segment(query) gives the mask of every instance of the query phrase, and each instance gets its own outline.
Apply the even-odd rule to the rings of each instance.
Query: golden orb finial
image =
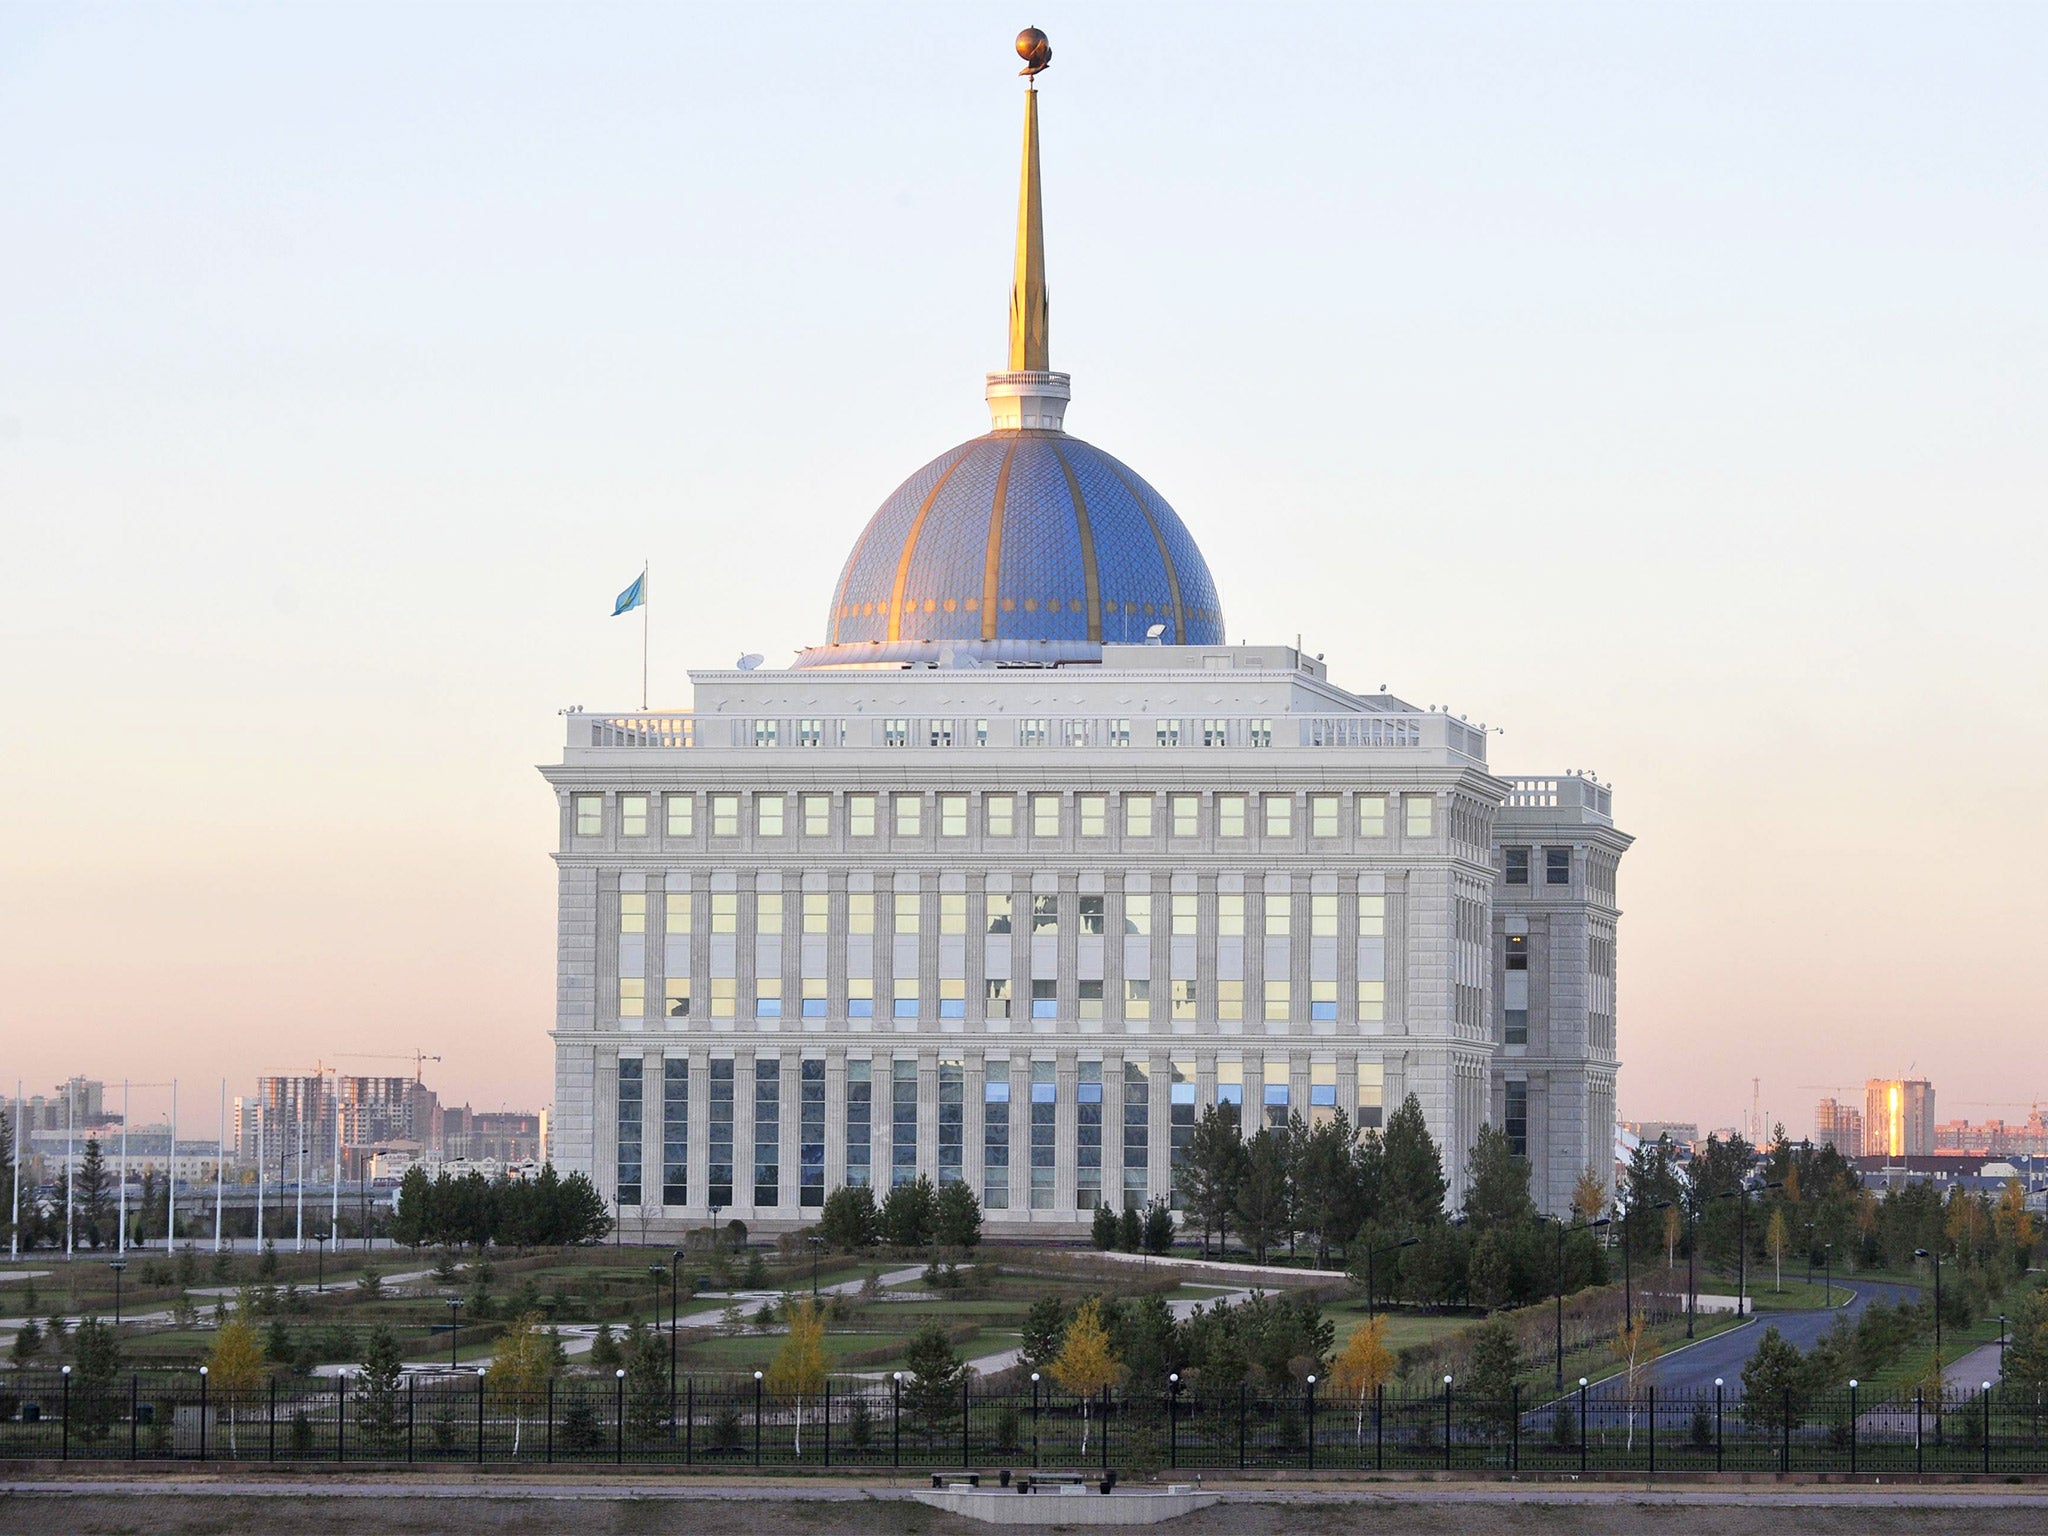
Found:
[[[1046,33],[1035,27],[1028,27],[1019,33],[1015,45],[1017,53],[1025,62],[1026,66],[1019,74],[1028,77],[1034,77],[1048,67],[1051,59],[1051,51]]]

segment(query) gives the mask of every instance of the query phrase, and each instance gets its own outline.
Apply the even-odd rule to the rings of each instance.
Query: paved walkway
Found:
[[[1833,1309],[1758,1313],[1733,1328],[1687,1345],[1675,1346],[1651,1367],[1645,1380],[1661,1392],[1710,1392],[1719,1377],[1730,1394],[1740,1394],[1740,1373],[1766,1328],[1775,1326],[1786,1340],[1805,1352],[1845,1314],[1853,1319],[1874,1301],[1889,1304],[1918,1298],[1918,1288],[1886,1282],[1837,1280],[1836,1288],[1845,1293],[1847,1300]]]

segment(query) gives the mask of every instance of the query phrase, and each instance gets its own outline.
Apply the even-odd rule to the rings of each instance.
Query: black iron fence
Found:
[[[423,1464],[619,1464],[777,1469],[886,1468],[1350,1469],[1376,1471],[1677,1474],[1715,1472],[2002,1474],[2048,1472],[2048,1396],[2007,1388],[1881,1398],[1858,1390],[1746,1400],[1731,1391],[1672,1392],[1614,1387],[1488,1396],[1448,1386],[1437,1392],[1335,1396],[1324,1383],[1290,1391],[1178,1387],[1077,1396],[1042,1383],[1025,1390],[996,1389],[978,1380],[932,1387],[912,1379],[835,1378],[799,1399],[747,1378],[690,1378],[669,1384],[567,1376],[529,1391],[508,1390],[485,1373],[410,1377],[382,1390],[364,1378],[274,1379],[231,1392],[194,1372],[139,1373],[93,1382],[64,1371],[0,1373],[0,1459]]]

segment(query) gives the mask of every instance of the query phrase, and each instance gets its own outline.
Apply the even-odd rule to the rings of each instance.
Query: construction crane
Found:
[[[416,1049],[407,1053],[351,1053],[343,1055],[338,1059],[347,1060],[411,1060],[415,1067],[415,1082],[421,1082],[424,1061],[432,1060],[438,1063],[443,1059],[440,1055],[427,1053]]]

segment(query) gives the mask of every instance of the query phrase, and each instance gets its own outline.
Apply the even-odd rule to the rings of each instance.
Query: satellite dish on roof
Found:
[[[739,670],[750,672],[761,666],[764,660],[763,654],[749,653],[739,658],[737,665]]]

